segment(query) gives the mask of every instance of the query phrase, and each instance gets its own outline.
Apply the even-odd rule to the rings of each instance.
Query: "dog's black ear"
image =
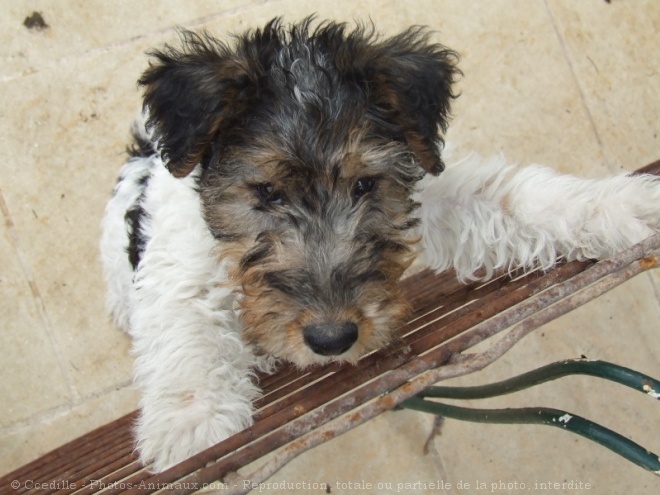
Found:
[[[442,45],[430,43],[428,30],[420,27],[413,27],[397,36],[376,43],[371,54],[367,51],[366,71],[370,96],[372,102],[370,111],[377,122],[385,123],[395,135],[404,140],[419,163],[429,173],[437,175],[444,169],[441,153],[444,142],[442,134],[447,130],[451,101],[457,97],[453,91],[453,84],[460,72],[457,67],[458,55]]]
[[[144,105],[149,115],[147,126],[152,128],[167,167],[175,177],[185,177],[204,158],[221,127],[240,114],[256,84],[256,76],[240,54],[208,35],[182,31],[182,47],[177,49],[166,45],[165,49],[150,52],[153,60],[138,82],[145,87]]]

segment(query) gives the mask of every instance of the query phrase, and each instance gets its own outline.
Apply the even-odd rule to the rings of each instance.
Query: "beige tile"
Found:
[[[593,484],[589,493],[647,493],[656,479],[650,474],[586,439],[549,427],[471,424],[448,419],[441,437],[435,441],[452,482],[476,480],[487,482],[489,489],[492,482],[525,483],[528,488],[536,482],[573,480]],[[482,372],[448,382],[444,384],[477,385],[504,379],[561,359],[579,357],[582,353],[591,359],[602,359],[658,377],[660,373],[660,350],[657,344],[657,332],[660,310],[648,277],[641,275],[602,297],[538,330],[521,342],[509,353]],[[587,418],[621,433],[654,452],[660,452],[657,436],[649,435],[649,428],[660,422],[660,412],[655,402],[641,394],[618,385],[589,377],[567,377],[526,391],[496,399],[461,402],[468,407],[496,408],[542,406],[563,409]],[[567,489],[552,493],[576,493]]]
[[[110,59],[100,56],[77,59],[21,79],[21,84],[1,82],[0,106],[11,111],[0,120],[0,132],[8,142],[5,146],[6,157],[0,182],[19,239],[41,295],[65,364],[77,395],[85,396],[127,380],[130,374],[129,342],[127,337],[112,327],[106,315],[98,252],[99,223],[122,159],[130,121],[139,105],[134,81],[144,62],[130,50],[123,50]]]
[[[129,43],[135,38],[143,37],[174,26],[191,26],[210,18],[221,16],[228,12],[258,4],[260,0],[226,0],[220,3],[212,0],[183,2],[172,0],[152,0],[136,3],[127,1],[107,2],[99,0],[62,0],[58,1],[38,0],[28,3],[21,0],[4,0],[4,13],[0,22],[0,59],[2,63],[0,77],[11,78],[51,66],[64,59],[84,55],[107,45]],[[35,11],[40,13],[49,27],[45,30],[27,29],[24,25],[25,19]]]
[[[548,5],[556,21],[557,28],[564,41],[566,49],[603,146],[613,170],[623,169],[630,170],[660,158],[660,55],[660,4],[653,0],[642,0],[635,2],[573,2],[569,0],[549,0]]]
[[[551,166],[561,171],[587,176],[598,176],[606,173],[603,156],[585,107],[546,9],[541,2],[473,2],[463,9],[457,22],[460,26],[455,48],[461,53],[464,76],[459,85],[461,95],[455,106],[455,118],[449,133],[449,139],[459,145],[459,150],[474,150],[485,155],[501,152],[512,162],[524,165],[534,162]]]
[[[651,271],[650,274],[651,280],[653,281],[655,293],[658,300],[660,301],[660,269],[656,268],[656,269]]]
[[[130,387],[126,387],[109,392],[72,407],[63,408],[45,417],[38,418],[29,424],[13,428],[0,432],[0,473],[5,474],[94,429],[110,422],[136,409],[138,398],[137,392]]]
[[[68,403],[71,399],[65,376],[58,360],[54,346],[49,335],[49,329],[39,313],[38,303],[31,292],[28,280],[17,258],[17,253],[10,236],[9,227],[3,222],[0,226],[0,259],[2,263],[0,270],[0,315],[2,315],[2,330],[0,334],[0,349],[2,349],[2,373],[0,381],[0,394],[3,404],[0,408],[0,428],[25,420],[31,416]]]

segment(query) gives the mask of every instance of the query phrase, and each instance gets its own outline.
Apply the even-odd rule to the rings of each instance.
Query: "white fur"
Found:
[[[519,169],[507,164],[502,156],[486,159],[474,154],[450,167],[438,177],[427,177],[417,198],[421,203],[421,261],[438,272],[453,267],[461,280],[474,279],[479,270],[485,269],[485,279],[498,269],[512,270],[516,269],[551,268],[560,256],[569,259],[605,258],[650,236],[660,228],[660,183],[656,177],[623,175],[593,180],[559,174],[551,169],[535,165]]]
[[[252,403],[260,394],[252,379],[252,369],[258,364],[250,350],[241,341],[233,308],[234,297],[231,289],[223,286],[226,281],[225,267],[212,254],[215,244],[201,216],[199,197],[194,188],[194,174],[181,180],[172,177],[156,156],[149,159],[133,159],[121,170],[124,177],[137,176],[146,168],[152,173],[143,204],[147,215],[142,230],[149,239],[134,279],[125,251],[127,242],[118,242],[113,237],[123,220],[126,198],[137,196],[135,181],[123,180],[107,208],[102,248],[106,274],[109,281],[108,300],[117,322],[123,325],[133,338],[135,355],[134,378],[142,393],[140,418],[136,428],[140,457],[145,464],[153,462],[153,469],[161,470],[249,426],[253,410]]]
[[[124,217],[125,213],[130,207],[138,202],[141,190],[135,185],[146,176],[150,176],[153,168],[153,160],[130,160],[121,170],[117,185],[113,192],[113,196],[107,205],[102,224],[102,233],[100,245],[105,280],[107,288],[106,305],[117,326],[127,331],[130,327],[129,322],[130,309],[133,287],[133,270],[127,257],[127,251],[129,242],[127,226]]]
[[[231,289],[226,286],[226,266],[212,254],[217,243],[210,234],[202,217],[199,196],[194,187],[197,171],[184,179],[174,179],[167,171],[159,157],[131,159],[121,171],[120,180],[106,210],[101,248],[108,290],[108,305],[116,322],[133,337],[135,357],[134,381],[142,392],[141,411],[136,430],[141,461],[161,471],[245,428],[252,422],[253,404],[259,393],[251,371],[262,364],[242,341]],[[520,169],[508,166],[502,157],[486,160],[474,155],[448,168],[441,176],[426,178],[417,198],[421,203],[421,260],[438,271],[454,267],[462,279],[471,279],[476,271],[485,268],[487,277],[496,269],[552,267],[558,256],[603,258],[648,236],[660,228],[660,185],[655,178],[622,176],[598,180],[585,180],[562,175],[537,166]],[[124,213],[141,195],[138,181],[146,174],[151,176],[142,200],[146,216],[141,229],[148,239],[138,270],[134,273],[125,254],[128,243]]]

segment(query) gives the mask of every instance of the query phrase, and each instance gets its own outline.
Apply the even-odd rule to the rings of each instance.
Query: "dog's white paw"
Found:
[[[202,451],[240,431],[252,424],[252,408],[250,400],[238,395],[227,394],[223,397],[200,397],[192,394],[186,396],[172,397],[160,397],[157,404],[144,400],[141,415],[136,428],[137,437],[139,441],[137,447],[142,462],[156,472],[162,471]]]

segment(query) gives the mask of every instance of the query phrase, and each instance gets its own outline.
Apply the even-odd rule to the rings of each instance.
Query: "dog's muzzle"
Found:
[[[358,328],[356,324],[352,322],[344,322],[342,323],[331,322],[327,323],[306,325],[303,329],[303,334],[304,340],[307,345],[314,353],[325,356],[333,356],[340,355],[349,350],[358,338]]]

